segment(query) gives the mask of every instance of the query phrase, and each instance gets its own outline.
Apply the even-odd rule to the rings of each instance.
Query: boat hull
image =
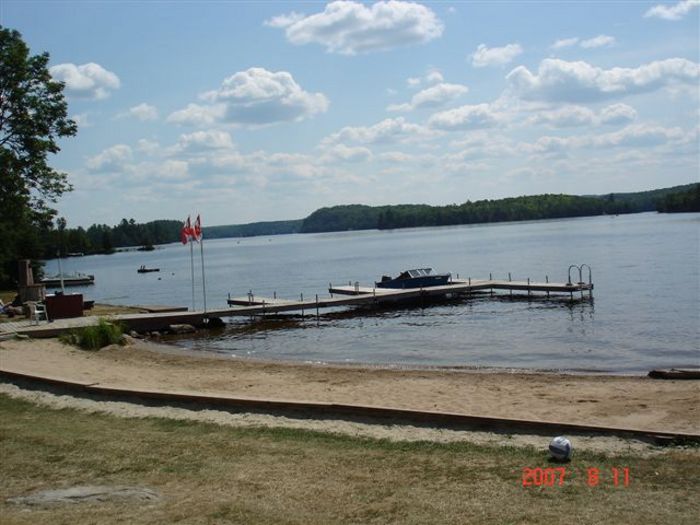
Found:
[[[91,277],[85,277],[75,278],[67,277],[63,279],[63,286],[79,286],[90,285],[94,284],[94,277],[90,276]],[[61,287],[61,280],[57,278],[51,278],[49,279],[43,279],[39,282],[47,287]]]
[[[437,286],[441,286],[449,284],[450,274],[438,274],[434,275],[431,275],[405,279],[393,279],[374,283],[377,288],[403,289],[418,288],[423,288]]]

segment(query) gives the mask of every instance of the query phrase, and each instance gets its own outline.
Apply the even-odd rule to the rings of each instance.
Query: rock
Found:
[[[150,331],[150,336],[153,337],[159,338],[161,337],[161,333],[157,331],[152,331],[151,333]]]
[[[115,486],[77,486],[65,489],[47,490],[32,493],[26,496],[22,496],[6,499],[7,503],[31,506],[43,506],[48,505],[105,502],[114,501],[119,502],[126,501],[147,503],[156,501],[160,499],[160,495],[153,490],[143,487]]]
[[[224,321],[220,318],[216,317],[210,317],[212,318],[205,319],[204,322],[203,326],[207,328],[221,328],[225,326],[225,325]]]
[[[137,339],[133,337],[130,335],[125,334],[122,336],[124,344],[128,346],[133,345],[137,343]]]
[[[141,338],[141,335],[137,332],[135,330],[131,330],[128,335],[133,338],[137,338],[135,339]]]
[[[175,334],[181,334],[192,333],[196,331],[195,327],[189,324],[173,324],[168,327],[169,331]]]
[[[15,334],[14,337],[15,339],[20,340],[26,340],[31,338],[27,335],[23,334]]]

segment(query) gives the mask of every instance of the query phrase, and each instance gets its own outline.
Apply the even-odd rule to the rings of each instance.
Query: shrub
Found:
[[[112,323],[104,319],[100,319],[97,325],[89,326],[75,330],[63,335],[59,339],[65,343],[75,345],[87,350],[96,350],[112,344],[123,344],[124,340],[122,326]]]

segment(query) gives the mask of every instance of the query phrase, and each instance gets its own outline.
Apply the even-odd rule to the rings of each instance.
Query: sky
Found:
[[[319,207],[355,203],[374,205],[409,203],[443,204],[544,193],[593,194],[647,190],[699,181],[700,157],[700,0],[599,2],[457,2],[351,1],[313,2],[59,1],[3,0],[0,4],[0,24],[19,31],[33,54],[49,52],[51,76],[64,82],[70,115],[79,125],[77,136],[60,141],[61,152],[49,159],[52,167],[68,174],[74,189],[55,204],[70,227],[117,223],[124,217],[139,222],[201,214],[203,226],[303,218]]]

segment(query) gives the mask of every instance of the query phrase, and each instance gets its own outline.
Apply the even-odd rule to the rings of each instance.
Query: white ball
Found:
[[[564,461],[570,459],[573,451],[573,447],[570,441],[566,437],[558,436],[553,438],[549,445],[549,452],[551,456],[555,459],[560,461]]]

